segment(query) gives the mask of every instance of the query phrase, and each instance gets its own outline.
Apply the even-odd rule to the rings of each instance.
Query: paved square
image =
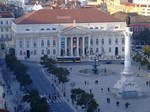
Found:
[[[66,64],[61,66],[68,68],[68,70],[70,70],[70,80],[66,85],[66,91],[68,91],[69,92],[71,88],[71,82],[75,82],[75,87],[73,88],[80,88],[86,91],[86,92],[90,92],[90,88],[91,89],[98,104],[101,111],[102,112],[150,112],[150,85],[146,85],[146,81],[150,81],[150,78],[148,77],[148,73],[142,70],[140,70],[136,67],[132,66],[132,69],[136,76],[139,74],[139,76],[137,77],[135,77],[135,81],[140,87],[143,93],[143,96],[139,98],[127,99],[120,99],[115,96],[112,92],[114,84],[120,79],[120,72],[123,71],[123,65],[119,64],[107,64],[101,65],[97,68],[100,69],[105,68],[108,70],[112,71],[112,73],[111,75],[109,74],[101,76],[102,75],[83,75],[79,73],[80,70],[85,69],[92,69],[92,66],[88,64],[82,65],[84,64]],[[126,102],[130,103],[130,104],[129,108],[125,108],[125,104]],[[106,98],[110,98],[110,104],[108,103],[107,102]],[[119,101],[119,106],[116,106],[116,102]],[[98,80],[98,84],[95,84],[95,80]],[[108,88],[110,88],[110,91],[108,91]],[[68,92],[68,98],[69,96],[70,92],[69,94]],[[71,67],[72,69],[71,71],[70,69]],[[85,82],[86,80],[86,84],[85,86]]]

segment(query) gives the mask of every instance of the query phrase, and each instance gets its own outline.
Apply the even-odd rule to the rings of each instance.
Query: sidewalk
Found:
[[[10,77],[10,82],[8,83],[10,83],[10,87],[8,87],[9,85],[6,84],[2,76],[2,70],[6,69],[5,68],[4,66],[0,71],[0,78],[2,82],[5,86],[4,87],[5,97],[4,97],[7,107],[8,111],[11,112],[15,112],[14,108],[16,108],[20,105],[18,104],[22,104],[22,110],[18,111],[20,112],[24,112],[22,111],[26,109],[24,108],[26,104],[21,102],[22,97],[23,93],[24,92],[20,91],[19,86],[19,84],[14,77],[12,73],[12,72],[7,71],[7,73],[8,73]]]

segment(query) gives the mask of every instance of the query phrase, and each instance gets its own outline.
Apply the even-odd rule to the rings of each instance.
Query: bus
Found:
[[[76,63],[80,62],[81,62],[81,61],[80,57],[57,57],[57,61],[58,63],[62,63],[65,62],[63,63],[67,62],[65,63],[70,62],[78,62]]]

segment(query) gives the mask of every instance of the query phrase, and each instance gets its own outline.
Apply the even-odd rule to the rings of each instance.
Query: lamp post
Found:
[[[94,74],[98,74],[99,69],[98,71],[97,66],[99,66],[99,64],[97,62],[97,56],[95,55],[94,59],[94,63],[93,66],[92,64],[93,68],[92,70]]]

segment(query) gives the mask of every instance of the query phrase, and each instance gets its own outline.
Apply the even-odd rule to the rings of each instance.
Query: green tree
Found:
[[[146,57],[144,57],[141,61],[141,63],[140,61],[141,66],[146,65],[149,63]]]
[[[149,59],[150,55],[150,46],[145,46],[144,49],[144,54],[148,56]]]
[[[14,69],[14,65],[17,60],[18,59],[14,56],[16,55],[7,54],[5,57],[5,62],[8,68],[9,66],[10,70],[13,70]]]
[[[143,30],[145,31],[140,32],[136,38],[134,39],[137,41],[142,44],[146,43],[144,44],[150,44],[150,31],[147,27],[146,29]]]

